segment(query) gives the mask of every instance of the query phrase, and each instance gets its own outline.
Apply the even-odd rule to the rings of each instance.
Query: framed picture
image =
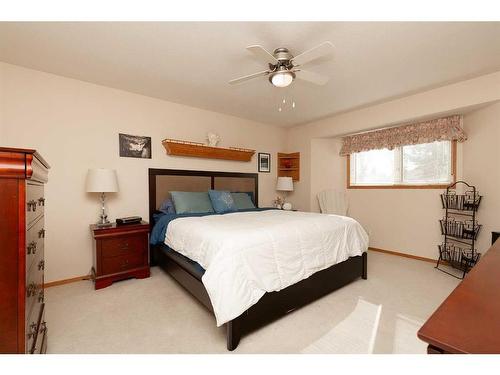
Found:
[[[137,136],[126,134],[119,133],[119,156],[122,157],[145,158],[151,159],[151,137],[143,136]]]
[[[258,153],[258,172],[264,172],[269,173],[271,170],[271,155],[268,153]]]

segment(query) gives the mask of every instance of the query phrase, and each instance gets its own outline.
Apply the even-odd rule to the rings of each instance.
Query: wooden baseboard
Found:
[[[49,282],[44,284],[44,288],[48,288],[50,287],[62,285],[71,283],[85,280],[89,280],[91,279],[91,275],[87,275],[83,276],[80,276],[67,279],[60,280],[56,281]]]
[[[424,257],[408,254],[394,251],[386,250],[377,248],[369,247],[368,250],[384,253],[399,256],[417,260],[433,263],[437,263],[437,260],[435,259]]]
[[[367,248],[372,251],[389,254],[408,258],[423,261],[432,263],[436,263],[437,260],[429,258],[418,256],[413,255],[399,252],[387,250],[371,247]],[[67,284],[80,281],[87,280],[91,280],[93,276],[89,275],[80,276],[56,281],[49,282],[44,284],[44,288],[47,288]]]

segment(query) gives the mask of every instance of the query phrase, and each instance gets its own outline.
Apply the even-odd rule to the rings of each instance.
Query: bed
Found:
[[[241,336],[317,299],[359,278],[367,279],[367,266],[366,245],[362,228],[352,219],[337,216],[264,209],[256,209],[229,214],[179,218],[171,220],[163,233],[166,242],[158,241],[151,247],[151,265],[161,267],[210,311],[215,315],[217,325],[226,326],[227,349],[231,351],[238,346]],[[157,227],[153,225],[158,218],[158,208],[171,191],[201,192],[213,189],[248,193],[258,203],[258,174],[160,169],[149,169],[149,207],[152,235],[158,236]],[[318,242],[325,241],[336,248],[335,253],[323,252],[307,254],[313,243],[300,230],[300,226],[310,227],[306,234],[313,236],[316,229],[330,225],[342,225],[335,236],[329,234],[317,238]],[[273,270],[268,272],[266,268],[274,262],[278,265],[280,277],[271,277]],[[279,263],[276,258],[280,256],[288,256],[296,251],[295,258]],[[275,256],[266,263],[265,255],[273,251]],[[258,252],[244,252],[251,247],[258,248]],[[232,253],[237,254],[230,260],[226,260]],[[297,244],[299,250],[289,250]]]

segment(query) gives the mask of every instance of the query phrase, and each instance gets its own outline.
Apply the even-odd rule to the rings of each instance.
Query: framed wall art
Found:
[[[142,158],[151,159],[151,154],[152,149],[151,142],[151,137],[143,136],[138,136],[119,133],[119,157],[125,157]]]
[[[262,172],[269,173],[271,170],[271,155],[268,153],[258,153],[258,172]]]

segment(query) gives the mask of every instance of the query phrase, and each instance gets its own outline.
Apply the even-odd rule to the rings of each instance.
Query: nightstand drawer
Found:
[[[104,239],[101,241],[101,245],[102,257],[105,258],[113,257],[117,256],[128,255],[136,253],[142,253],[147,247],[147,235],[141,234],[135,234],[137,235],[122,236],[114,238]]]
[[[147,266],[147,254],[144,250],[143,252],[130,254],[129,255],[117,256],[109,258],[102,258],[102,274],[113,274],[121,272],[140,267]]]

